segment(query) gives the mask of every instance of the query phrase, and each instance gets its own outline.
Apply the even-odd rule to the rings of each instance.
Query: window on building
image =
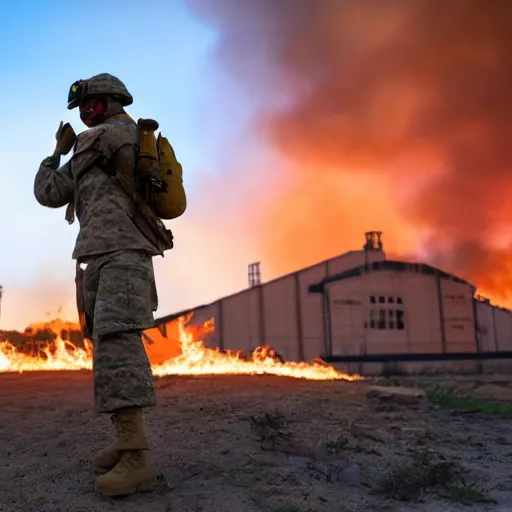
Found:
[[[378,328],[381,329],[385,329],[386,327],[386,310],[382,309],[380,309],[379,312],[379,317]]]
[[[390,303],[394,303],[394,297],[390,297],[392,296],[388,297],[387,302]]]
[[[402,330],[404,329],[404,311],[400,310],[396,310],[396,328]]]
[[[370,316],[370,320],[364,322],[364,327],[366,328],[383,330],[388,329],[396,329],[403,330],[405,327],[404,311],[397,309],[371,309],[369,312]]]
[[[376,310],[372,309],[371,311],[370,309],[370,328],[373,329],[377,327],[377,314]]]
[[[379,303],[385,303],[385,297],[383,296],[379,296]]]
[[[397,297],[396,299],[396,303],[400,304],[404,303],[402,301],[402,298],[401,297]]]
[[[370,296],[370,303],[376,303],[376,297],[374,296]]]
[[[394,329],[395,327],[395,311],[393,310],[388,310],[388,314],[389,318],[388,321],[388,325],[389,329]]]

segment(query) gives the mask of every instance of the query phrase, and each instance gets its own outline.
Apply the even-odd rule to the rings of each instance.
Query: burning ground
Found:
[[[215,329],[213,318],[201,325],[194,325],[191,321],[194,315],[190,314],[144,332],[143,340],[155,376],[171,375],[260,374],[278,375],[313,380],[356,380],[360,378],[356,375],[347,375],[318,360],[309,363],[301,362],[286,362],[269,346],[257,347],[250,356],[233,350],[224,352],[206,347],[203,338]],[[0,372],[55,371],[92,369],[92,350],[91,343],[82,337],[79,325],[59,320],[50,322],[30,325],[23,333],[14,331],[4,332],[0,340]]]

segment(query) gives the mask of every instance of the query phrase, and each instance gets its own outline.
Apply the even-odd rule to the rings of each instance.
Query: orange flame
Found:
[[[175,329],[178,345],[174,350],[170,338],[162,335],[157,327],[144,332],[143,337],[155,376],[176,375],[199,375],[244,374],[256,375],[267,374],[314,380],[360,380],[361,376],[342,373],[321,361],[311,363],[299,362],[281,362],[274,356],[271,347],[261,347],[255,350],[250,358],[245,358],[241,352],[228,351],[224,353],[217,349],[207,348],[201,337],[215,330],[213,318],[199,327],[188,325],[192,315],[188,315],[166,325],[168,332]],[[80,348],[58,336],[51,347],[47,346],[41,349],[38,357],[21,353],[10,343],[6,341],[0,342],[0,372],[54,371],[71,370],[92,370],[92,344],[84,339],[84,348]],[[170,352],[174,352],[170,358],[164,358]],[[155,362],[159,359],[164,361]]]

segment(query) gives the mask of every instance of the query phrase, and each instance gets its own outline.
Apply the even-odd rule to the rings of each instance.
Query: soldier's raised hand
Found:
[[[77,137],[70,123],[63,124],[61,120],[56,135],[57,144],[54,153],[57,156],[66,155],[70,152],[74,145]]]
[[[62,131],[63,125],[64,124],[62,120],[59,125],[59,127],[56,133],[56,140],[58,141],[60,137]]]

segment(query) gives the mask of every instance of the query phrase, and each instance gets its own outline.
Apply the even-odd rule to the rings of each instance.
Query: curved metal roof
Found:
[[[426,275],[432,275],[443,278],[466,284],[474,288],[474,285],[452,274],[448,273],[430,265],[423,263],[406,262],[390,260],[382,260],[349,269],[341,273],[329,276],[320,282],[315,284],[310,285],[308,289],[309,293],[323,293],[325,286],[333,282],[360,276],[366,273],[380,271],[410,272],[419,273]]]

